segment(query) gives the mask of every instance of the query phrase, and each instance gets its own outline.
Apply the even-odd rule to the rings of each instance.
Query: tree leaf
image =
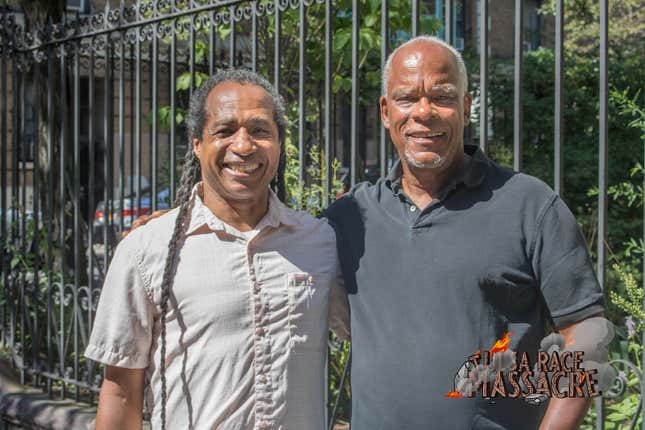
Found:
[[[341,51],[347,44],[351,38],[351,29],[347,28],[343,28],[338,30],[334,36],[333,47],[334,53]]]
[[[377,15],[373,14],[372,14],[365,16],[365,20],[364,22],[366,27],[373,27],[376,23],[378,20],[378,19]]]
[[[340,89],[341,89],[343,84],[343,80],[342,76],[336,74],[336,75],[333,76],[332,85],[332,92],[334,93],[338,93]]]

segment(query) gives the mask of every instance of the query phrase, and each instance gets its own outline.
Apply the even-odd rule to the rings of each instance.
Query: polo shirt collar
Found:
[[[191,198],[193,202],[190,221],[186,234],[189,235],[206,225],[212,231],[224,231],[230,234],[240,233],[236,229],[218,218],[204,203],[202,197],[203,193],[202,188],[202,181],[194,186],[191,194]],[[269,190],[269,206],[268,211],[256,226],[254,230],[260,231],[265,227],[271,227],[276,228],[282,225],[291,226],[295,226],[299,224],[298,217],[281,202],[272,190]]]
[[[485,178],[487,169],[490,165],[490,161],[481,149],[475,145],[464,145],[464,165],[455,178],[449,185],[450,188],[462,183],[469,188],[479,186]],[[394,194],[398,196],[402,191],[401,181],[402,175],[402,169],[400,160],[397,160],[385,179],[386,186],[392,190]]]

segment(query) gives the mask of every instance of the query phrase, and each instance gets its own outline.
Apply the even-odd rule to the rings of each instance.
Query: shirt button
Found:
[[[264,334],[264,329],[261,327],[257,327],[255,331],[256,335],[259,336],[263,336]]]
[[[413,205],[410,207],[410,211],[413,212],[415,212],[417,209],[417,207]]]
[[[258,423],[258,428],[261,430],[267,430],[271,428],[271,424],[269,422],[265,421],[261,421],[259,422]]]
[[[259,381],[264,384],[265,383],[267,382],[267,379],[265,375],[259,375],[258,378]]]

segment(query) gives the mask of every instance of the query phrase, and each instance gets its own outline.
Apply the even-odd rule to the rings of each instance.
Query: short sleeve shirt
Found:
[[[253,231],[241,232],[221,221],[204,205],[198,193],[194,193],[190,219],[180,251],[166,318],[167,322],[166,374],[167,382],[167,429],[324,429],[326,418],[325,363],[330,302],[334,297],[339,266],[334,232],[327,222],[287,208],[271,193],[268,212]],[[176,208],[130,233],[117,247],[103,287],[91,336],[85,355],[89,358],[109,365],[128,368],[146,368],[150,383],[153,428],[160,428],[161,383],[160,378],[160,288],[170,239],[178,212]]]
[[[397,165],[388,177],[380,180],[375,185],[360,184],[328,208],[325,214],[335,227],[351,312],[352,344],[352,430],[407,429],[537,429],[543,409],[528,404],[522,399],[448,399],[443,395],[452,390],[455,376],[462,363],[477,350],[487,350],[507,332],[512,333],[510,348],[519,353],[526,351],[534,360],[537,349],[549,326],[562,327],[603,311],[603,300],[582,233],[572,214],[561,199],[544,183],[535,178],[503,168],[492,162],[476,146],[465,146],[468,161],[463,170],[427,208],[417,208],[403,192],[400,185],[401,170]]]

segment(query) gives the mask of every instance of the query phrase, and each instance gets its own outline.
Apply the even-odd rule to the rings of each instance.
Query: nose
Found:
[[[433,104],[429,101],[428,97],[421,97],[415,105],[412,114],[413,118],[420,121],[427,120],[434,116],[436,116],[436,112]]]
[[[253,154],[257,149],[254,141],[250,134],[247,132],[245,127],[240,127],[237,131],[232,137],[232,142],[229,148],[237,154],[241,156],[247,156]]]

